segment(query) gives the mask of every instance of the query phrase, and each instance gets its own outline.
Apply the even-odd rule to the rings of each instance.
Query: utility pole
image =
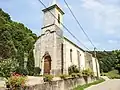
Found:
[[[98,69],[98,65],[96,53],[96,48],[94,48],[94,54],[96,65],[97,77],[99,79]]]

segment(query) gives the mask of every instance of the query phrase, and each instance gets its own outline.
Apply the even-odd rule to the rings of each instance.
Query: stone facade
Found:
[[[87,52],[85,52],[85,62],[86,66],[85,64],[86,68],[89,68],[93,70],[93,65],[92,61],[93,63],[92,58],[92,54],[91,54]]]
[[[68,69],[71,65],[75,65],[81,70],[85,69],[85,60],[84,53],[85,51],[76,45],[65,37],[64,38],[64,69],[65,73],[68,73]],[[69,51],[72,50],[72,52]]]
[[[49,82],[47,82],[40,84],[26,86],[25,88],[19,88],[16,90],[71,90],[79,85],[83,85],[88,83],[92,83],[92,82],[96,81],[96,78],[92,78],[90,77],[86,78],[80,77],[82,78],[69,78],[65,80],[61,80],[61,79]],[[0,89],[1,90],[9,90],[11,89],[1,88]]]
[[[29,86],[24,90],[74,90],[72,89],[78,86],[78,85],[82,85],[87,83],[91,83],[95,81],[97,79],[89,77],[88,76],[87,81],[83,78],[73,78],[75,79],[71,78],[65,80],[61,80],[53,81],[49,83],[38,84],[38,85],[33,86]]]
[[[42,75],[45,74],[45,71],[50,70],[50,72],[49,74],[55,75],[64,74],[68,74],[68,68],[72,65],[76,65],[79,69],[80,70],[87,69],[85,68],[90,68],[96,72],[98,71],[99,67],[96,67],[96,62],[95,61],[91,54],[87,52],[78,46],[68,39],[63,36],[62,26],[63,16],[64,12],[60,9],[58,5],[55,4],[43,10],[44,14],[44,18],[42,30],[41,36],[39,38],[36,42],[35,45],[34,53],[35,59],[35,65],[36,67],[40,67],[42,69],[41,73]],[[46,58],[46,52],[47,54],[47,58],[49,55],[49,59],[47,61]],[[44,61],[46,60],[46,62]],[[97,63],[98,64],[98,61]],[[98,66],[100,65],[97,65]]]
[[[62,40],[63,35],[63,31],[62,31],[60,23],[58,23],[58,21],[54,18],[58,16],[58,15],[62,16],[62,14],[64,14],[59,12],[58,14],[58,8],[57,10],[58,6],[56,5],[52,5],[54,6],[51,6],[47,9],[51,9],[48,11],[46,11],[46,9],[43,10],[44,14],[44,23],[43,25],[41,37],[39,38],[35,44],[35,50],[34,50],[36,62],[35,63],[36,67],[40,67],[42,70],[42,74],[44,74],[44,56],[46,52],[48,52],[51,58],[51,67],[50,74],[57,75],[62,73],[61,62],[62,64],[62,50],[63,38]],[[51,13],[55,15],[55,17],[51,15]],[[60,20],[62,21],[61,18]]]

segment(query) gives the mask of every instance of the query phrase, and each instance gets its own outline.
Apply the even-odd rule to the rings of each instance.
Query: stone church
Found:
[[[63,27],[61,23],[63,23],[63,17],[65,13],[64,12],[56,3],[53,3],[52,5],[47,8],[46,8],[42,10],[44,14],[43,25],[43,26],[41,29],[42,31],[40,36],[38,40],[36,41],[34,51],[35,63],[35,67],[40,67],[41,69],[41,75],[46,74],[58,75],[63,74],[68,74],[68,68],[72,65],[76,65],[79,69],[80,70],[86,69],[87,68],[91,68],[94,72],[96,76],[99,72],[99,65],[97,61],[92,55],[81,48],[65,37],[63,35]]]

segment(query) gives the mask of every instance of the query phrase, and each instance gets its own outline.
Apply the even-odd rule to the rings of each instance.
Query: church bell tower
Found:
[[[37,43],[36,42],[36,47],[40,47],[35,49],[37,53],[40,56],[34,61],[36,61],[36,65],[42,69],[41,74],[45,74],[60,75],[63,71],[63,38],[62,40],[63,36],[62,25],[61,23],[63,22],[63,17],[64,13],[61,8],[57,5],[56,0],[53,0],[53,1],[52,5],[47,8],[46,8],[42,10],[44,14],[43,24],[42,28],[42,32],[40,37]]]
[[[47,8],[42,10],[44,13],[44,17],[43,24],[42,33],[43,35],[46,31],[46,29],[51,28],[49,27],[54,26],[55,28],[55,26],[59,28],[60,29],[62,29],[62,25],[61,24],[63,21],[63,17],[64,13],[61,8],[57,5],[56,0],[53,0],[53,2],[51,6]],[[57,29],[53,28],[55,29],[51,29],[51,31],[57,31]],[[45,28],[45,29],[44,30],[44,28]]]

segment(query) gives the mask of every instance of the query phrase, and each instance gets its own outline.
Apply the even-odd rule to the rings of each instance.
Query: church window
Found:
[[[70,49],[70,60],[72,63],[72,49]]]
[[[77,51],[78,62],[78,66],[80,70],[80,57],[81,55],[79,51]]]
[[[60,23],[60,14],[58,14],[58,23]]]

